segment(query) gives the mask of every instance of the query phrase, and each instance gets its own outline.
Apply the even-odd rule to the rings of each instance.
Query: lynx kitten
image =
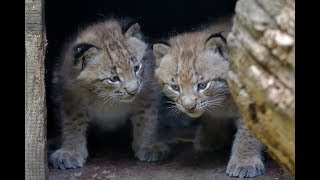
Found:
[[[226,171],[229,176],[242,177],[254,177],[260,175],[264,172],[264,165],[262,161],[261,153],[263,148],[261,144],[245,126],[231,95],[226,80],[229,66],[228,57],[228,51],[224,37],[219,33],[213,33],[212,28],[199,31],[181,34],[171,38],[167,43],[158,43],[153,45],[153,50],[156,60],[156,67],[155,75],[164,93],[171,99],[178,109],[192,117],[198,117],[202,125],[198,128],[194,142],[194,146],[198,151],[223,148],[227,141],[232,142],[232,132],[233,126],[237,130],[233,144],[231,156]]]
[[[82,167],[88,156],[86,134],[88,123],[93,122],[97,122],[103,124],[108,128],[115,128],[124,123],[127,119],[131,120],[133,128],[133,137],[132,148],[137,158],[143,161],[157,161],[166,158],[169,148],[164,144],[157,142],[156,124],[158,112],[156,106],[157,98],[155,93],[156,87],[152,80],[154,67],[153,56],[147,45],[143,40],[140,30],[140,26],[136,23],[130,26],[126,29],[122,28],[120,22],[114,19],[110,19],[103,22],[95,24],[86,28],[77,35],[74,41],[67,45],[62,58],[62,64],[55,79],[55,83],[60,87],[61,103],[60,113],[62,122],[62,147],[51,154],[50,160],[54,167],[62,169]]]

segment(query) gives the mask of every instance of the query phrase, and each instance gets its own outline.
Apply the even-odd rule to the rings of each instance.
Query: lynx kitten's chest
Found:
[[[107,107],[105,104],[99,103],[94,104],[96,105],[90,106],[89,111],[89,117],[92,122],[107,130],[112,130],[124,125],[126,122],[130,117],[132,113],[132,105],[130,104],[126,104],[122,103],[111,107]]]

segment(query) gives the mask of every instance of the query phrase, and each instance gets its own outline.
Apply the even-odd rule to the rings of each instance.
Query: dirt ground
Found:
[[[225,173],[229,155],[229,150],[218,152],[203,153],[201,154],[195,152],[191,142],[183,142],[173,145],[172,149],[172,153],[169,159],[165,161],[154,163],[141,162],[134,158],[133,153],[130,147],[130,138],[127,133],[123,133],[117,132],[97,137],[91,136],[91,139],[99,139],[99,141],[89,142],[89,152],[90,156],[86,164],[81,169],[63,170],[53,169],[50,165],[49,174],[49,180],[84,180],[95,179],[152,180],[211,180],[238,179],[229,177]],[[265,180],[290,180],[295,179],[289,172],[281,168],[271,159],[267,155],[265,164],[266,168],[266,173],[262,176],[250,179]],[[193,138],[194,128],[185,128],[180,130],[165,130],[165,137],[169,136],[171,137],[175,136],[189,139]]]

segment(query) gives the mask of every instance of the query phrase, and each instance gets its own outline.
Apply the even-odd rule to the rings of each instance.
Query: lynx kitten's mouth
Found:
[[[135,100],[136,95],[127,95],[126,97],[121,100],[121,102],[127,102],[125,103],[132,102]]]
[[[190,112],[192,113],[189,112],[186,114],[193,118],[196,118],[201,116],[203,114],[200,112]]]
[[[189,116],[193,118],[195,118],[199,117],[204,113],[201,111],[189,110],[183,109],[182,111],[184,112]]]

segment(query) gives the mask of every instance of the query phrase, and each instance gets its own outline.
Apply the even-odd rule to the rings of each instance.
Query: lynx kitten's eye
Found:
[[[198,90],[203,90],[207,88],[208,84],[207,82],[202,82],[204,83],[199,83],[198,86]]]
[[[117,76],[113,76],[112,78],[108,78],[107,81],[109,83],[113,83],[121,81],[119,80],[121,79]]]
[[[137,73],[141,68],[141,62],[139,65],[135,65],[134,68],[134,72]]]
[[[180,87],[177,85],[174,84],[170,86],[173,90],[179,92],[180,91]]]

